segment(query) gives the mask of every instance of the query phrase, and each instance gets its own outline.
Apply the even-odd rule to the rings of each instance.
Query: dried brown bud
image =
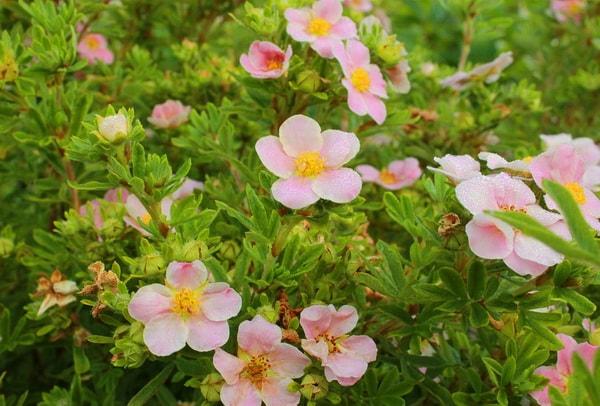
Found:
[[[448,237],[455,233],[457,228],[461,223],[460,218],[457,214],[453,213],[447,213],[439,220],[438,234],[443,237]]]

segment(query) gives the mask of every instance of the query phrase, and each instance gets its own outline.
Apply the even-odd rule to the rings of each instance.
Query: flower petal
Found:
[[[272,370],[281,377],[298,378],[304,375],[304,369],[311,363],[308,357],[295,347],[289,344],[282,343],[276,345],[268,355]]]
[[[520,232],[517,232],[514,240],[514,249],[516,254],[520,257],[524,259],[538,263],[547,267],[555,265],[563,261],[563,256],[552,249],[535,238],[527,236]]]
[[[326,341],[319,341],[302,339],[301,344],[302,348],[310,355],[322,361],[326,361],[329,353],[328,347]]]
[[[325,333],[328,331],[331,321],[333,312],[335,312],[335,307],[332,305],[313,305],[303,309],[300,315],[300,323],[307,339],[312,340]]]
[[[187,320],[187,326],[189,330],[189,334],[187,338],[188,345],[193,349],[200,352],[210,351],[222,346],[229,340],[229,327],[227,321],[211,321],[200,315],[196,315]]]
[[[548,267],[544,265],[531,261],[522,258],[513,251],[511,254],[503,259],[504,263],[512,270],[516,273],[524,276],[528,275],[536,277],[540,275],[546,271]]]
[[[166,275],[166,281],[171,286],[178,289],[186,288],[191,289],[195,289],[208,278],[208,271],[203,263],[198,260],[191,262],[178,262],[174,261],[168,264]]]
[[[156,284],[151,284],[142,287],[135,293],[128,306],[128,312],[134,319],[146,324],[153,318],[161,314],[169,312],[172,305],[171,293],[164,285]]]
[[[369,93],[364,93],[363,97],[365,104],[368,113],[375,122],[380,125],[385,121],[387,114],[387,110],[384,102],[378,97],[373,94]]]
[[[325,20],[331,23],[335,22],[341,18],[343,10],[342,4],[337,0],[319,0],[313,4],[312,9],[315,16]]]
[[[201,302],[202,313],[206,316],[207,319],[214,321],[225,321],[237,315],[241,308],[242,300],[240,295],[226,283],[218,282],[220,283],[210,283],[202,293]]]
[[[317,152],[321,150],[323,143],[323,138],[321,134],[321,129],[318,123],[312,118],[302,115],[294,115],[283,122],[279,129],[279,136],[282,147],[286,154],[291,157],[296,157],[304,152]]]
[[[172,313],[164,313],[152,318],[145,326],[143,337],[145,343],[151,353],[158,356],[168,356],[184,348],[188,334],[188,329],[181,317]]]
[[[355,169],[361,176],[363,181],[366,182],[374,182],[378,180],[380,175],[380,171],[374,167],[370,165],[360,165],[355,168]]]
[[[362,181],[360,175],[352,169],[346,168],[339,168],[341,169],[329,170],[324,172],[317,177],[312,183],[312,189],[316,195],[324,199],[337,203],[346,203],[350,202],[356,198],[360,192],[362,185]]]
[[[266,382],[263,385],[262,389],[259,394],[266,406],[294,406],[299,404],[300,400],[300,392],[289,392],[288,387],[292,381],[291,379],[268,378]]]
[[[298,177],[292,177],[288,179],[279,179],[271,187],[272,194],[275,200],[276,200],[285,206],[292,209],[300,209],[311,205],[319,200],[319,196],[312,189],[310,179]]]
[[[485,215],[475,215],[473,219],[466,224],[466,232],[471,250],[479,257],[487,259],[503,259],[513,252],[514,231],[509,225]]]
[[[237,338],[239,347],[251,355],[261,355],[272,351],[277,345],[281,343],[282,335],[281,329],[278,326],[268,322],[262,317],[257,315],[250,321],[245,321],[240,324]]]
[[[215,368],[225,380],[227,384],[231,385],[236,384],[239,380],[239,376],[245,366],[244,362],[235,356],[228,353],[219,348],[216,348],[213,358],[213,364]]]
[[[368,366],[366,361],[362,359],[354,357],[348,354],[342,353],[329,354],[326,365],[336,377],[360,378],[366,371]]]
[[[360,148],[360,143],[356,135],[353,133],[336,130],[327,130],[322,133],[323,139],[323,145],[320,152],[321,156],[324,160],[327,167],[332,168],[338,167],[346,163],[355,157]]]
[[[358,315],[357,311],[355,307],[350,305],[342,305],[338,310],[333,312],[331,316],[331,320],[330,325],[328,331],[329,334],[335,337],[339,337],[348,333],[353,330],[356,326],[358,319]]]
[[[342,343],[343,348],[354,356],[362,359],[367,362],[372,362],[376,360],[377,354],[377,348],[375,343],[373,339],[365,335],[358,335],[356,336],[351,336],[344,340]]]
[[[220,396],[222,403],[226,406],[261,406],[261,399],[257,391],[248,380],[243,380],[234,385],[224,385],[221,389]]]
[[[278,177],[287,178],[293,175],[295,168],[294,160],[284,152],[280,139],[274,136],[266,136],[258,140],[255,146],[256,151],[261,161],[266,168]]]

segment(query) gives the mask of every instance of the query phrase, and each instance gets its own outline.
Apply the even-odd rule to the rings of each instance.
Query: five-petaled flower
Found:
[[[172,100],[167,100],[166,102],[154,106],[151,116],[148,118],[148,122],[159,128],[176,128],[187,121],[191,110],[191,107],[183,105],[180,101]]]
[[[292,54],[292,49],[289,45],[285,52],[275,44],[267,41],[254,41],[251,45],[248,54],[243,54],[240,58],[240,62],[242,66],[252,77],[260,79],[268,79],[279,78],[287,72]]]
[[[267,406],[287,406],[298,405],[301,395],[297,392],[291,392],[287,389],[293,378],[300,378],[304,373],[304,369],[310,364],[310,360],[301,351],[289,344],[282,343],[282,332],[279,327],[268,322],[260,316],[255,316],[253,320],[242,322],[239,327],[237,339],[238,345],[237,357],[217,348],[213,358],[214,366],[224,378],[226,383],[221,390],[221,400],[225,406],[260,405],[262,400]]]
[[[347,17],[342,16],[343,8],[339,0],[318,0],[313,4],[312,8],[303,8],[299,9],[289,8],[285,11],[285,17],[288,21],[287,32],[294,40],[302,42],[308,42],[315,51],[321,56],[325,58],[329,58],[333,57],[333,47],[338,44],[343,40],[357,37],[357,31],[355,23]]]
[[[420,177],[422,172],[419,166],[418,160],[414,158],[405,158],[407,159],[393,161],[385,169],[379,170],[370,165],[360,165],[356,167],[356,171],[361,175],[364,182],[373,182],[387,189],[396,190],[411,185]]]
[[[535,374],[542,376],[548,379],[548,384],[542,389],[531,393],[531,396],[542,406],[551,406],[551,400],[549,394],[550,385],[556,388],[561,392],[566,393],[569,379],[573,372],[573,359],[576,353],[581,358],[589,369],[592,369],[594,357],[599,347],[586,343],[582,343],[578,344],[573,338],[564,334],[558,334],[557,337],[563,344],[563,348],[557,352],[557,362],[555,366],[543,366],[536,369]]]
[[[353,306],[345,305],[336,310],[333,305],[313,305],[303,310],[300,316],[300,323],[306,336],[302,341],[302,347],[306,352],[320,360],[324,368],[325,376],[328,381],[336,381],[346,387],[354,384],[365,374],[369,362],[375,361],[377,354],[377,349],[374,341],[366,335],[347,335],[350,331],[354,329],[358,320],[358,315],[356,310]]]
[[[53,306],[58,305],[59,307],[63,307],[76,300],[74,293],[78,291],[78,287],[74,281],[67,280],[61,272],[57,270],[54,270],[49,278],[45,276],[39,277],[37,288],[33,296],[44,297],[37,314],[39,316]]]
[[[267,169],[281,178],[272,185],[272,194],[275,199],[289,208],[298,209],[306,207],[316,202],[321,198],[338,203],[346,203],[352,201],[359,194],[362,184],[360,176],[354,170],[341,167],[353,158],[359,150],[360,144],[355,134],[336,130],[321,131],[319,124],[311,118],[301,115],[289,117],[279,128],[279,137],[267,136],[258,140],[255,147],[260,159]]]
[[[102,61],[106,64],[111,64],[114,59],[114,55],[108,47],[106,39],[103,35],[95,33],[89,33],[82,37],[77,47],[77,50],[80,56],[88,61],[88,63],[93,64],[98,61]]]
[[[134,295],[129,304],[128,309],[131,316],[144,324],[143,339],[150,352],[159,356],[166,356],[180,350],[187,344],[194,350],[203,352],[213,350],[225,344],[229,337],[229,328],[227,320],[239,314],[242,301],[240,295],[226,283],[220,282],[212,283],[208,281],[209,272],[201,261],[197,260],[190,263],[182,262],[172,262],[168,265],[166,273],[166,285],[152,284],[141,287]]]
[[[578,23],[581,19],[583,12],[585,8],[586,4],[585,0],[552,0],[551,7],[557,21],[561,22],[565,22],[571,20]]]
[[[386,83],[379,67],[370,63],[370,57],[368,48],[358,40],[348,40],[345,47],[341,43],[334,47],[333,52],[341,66],[345,77],[342,81],[343,86],[348,90],[348,106],[355,113],[362,116],[369,114],[377,124],[382,124],[385,120],[387,113],[385,103],[380,99],[387,98]]]
[[[434,157],[434,161],[440,165],[440,168],[428,167],[429,170],[441,173],[448,177],[456,183],[475,177],[480,175],[480,163],[469,155],[455,155],[447,154],[442,157]]]

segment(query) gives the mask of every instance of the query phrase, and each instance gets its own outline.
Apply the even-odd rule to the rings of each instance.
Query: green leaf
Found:
[[[145,405],[147,401],[151,399],[159,389],[166,381],[172,372],[176,365],[171,364],[166,367],[146,384],[137,394],[132,397],[128,403],[128,406],[141,406]]]
[[[73,352],[74,368],[76,373],[80,375],[85,373],[90,370],[90,362],[85,353],[82,347],[78,347],[74,346],[73,348]]]
[[[504,365],[502,369],[501,380],[501,385],[504,386],[508,385],[512,380],[516,371],[516,362],[515,358],[511,356],[507,360]]]
[[[460,276],[455,270],[448,268],[443,268],[439,271],[439,275],[442,281],[444,286],[454,293],[458,298],[465,299],[467,298],[467,294],[463,280]]]
[[[546,341],[551,345],[550,349],[556,350],[560,349],[564,345],[557,339],[555,334],[542,324],[530,317],[527,317],[525,322],[534,332],[538,334],[540,338],[544,339]]]
[[[595,304],[587,298],[576,291],[572,289],[562,288],[555,288],[553,292],[557,298],[559,298],[563,300],[572,306],[576,311],[585,315],[590,315],[595,312],[596,308]]]
[[[482,300],[486,285],[486,276],[485,269],[483,265],[480,261],[475,261],[470,267],[468,271],[467,286],[469,295],[471,299],[476,300]]]

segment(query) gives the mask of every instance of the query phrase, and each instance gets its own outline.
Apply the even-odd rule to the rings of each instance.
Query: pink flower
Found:
[[[448,87],[457,91],[461,91],[467,88],[474,82],[478,81],[488,83],[496,82],[500,77],[500,75],[505,68],[512,64],[513,60],[512,52],[504,52],[491,62],[477,66],[469,72],[460,71],[452,75],[441,80],[440,84],[444,87]]]
[[[79,214],[84,217],[91,216],[93,220],[95,229],[100,229],[104,225],[104,221],[102,216],[100,202],[98,199],[94,199],[81,206],[79,209]]]
[[[154,106],[151,117],[148,118],[148,122],[159,128],[176,128],[187,121],[192,107],[184,106],[180,101],[168,100],[166,102]]]
[[[407,60],[403,60],[393,67],[388,69],[387,68],[387,72],[394,90],[398,93],[405,94],[409,92],[411,88],[411,85],[408,77],[408,73],[412,71]]]
[[[360,165],[355,169],[361,176],[364,182],[373,182],[387,189],[396,190],[411,185],[420,177],[422,172],[419,166],[418,160],[414,158],[408,158],[404,160],[397,160],[390,163],[388,167],[380,171],[371,165]]]
[[[300,323],[306,336],[302,341],[302,348],[308,353],[321,361],[325,372],[325,376],[328,381],[337,381],[344,386],[354,385],[366,372],[369,362],[375,361],[377,354],[377,349],[374,341],[369,337],[364,335],[352,336],[347,334],[356,327],[358,319],[357,311],[353,306],[345,305],[336,310],[333,305],[313,305],[303,310],[300,317]]]
[[[366,12],[372,11],[373,5],[371,1],[371,0],[344,0],[344,5],[348,7],[357,11]]]
[[[222,403],[226,406],[243,406],[260,405],[262,400],[267,406],[290,406],[297,405],[300,401],[300,394],[296,392],[289,392],[288,387],[293,378],[300,378],[304,373],[304,369],[310,364],[310,360],[296,348],[291,345],[282,342],[282,333],[279,327],[268,322],[260,316],[255,316],[252,321],[245,321],[240,324],[237,337],[238,345],[238,352],[237,357],[217,348],[213,358],[214,365],[226,382],[222,388],[220,396]]]
[[[141,224],[148,226],[152,220],[152,216],[141,202],[138,197],[132,194],[129,194],[125,202],[125,206],[127,213],[126,217],[124,219],[125,223],[139,231],[142,235],[147,236],[151,235],[147,230],[143,228]],[[161,201],[161,213],[168,219],[170,219],[170,212],[173,200],[169,198],[166,198]]]
[[[308,42],[315,51],[321,56],[325,58],[329,58],[333,57],[333,47],[338,44],[343,40],[357,37],[357,31],[355,23],[351,19],[342,16],[343,8],[339,0],[318,0],[312,5],[312,9],[306,8],[297,9],[291,8],[287,9],[284,14],[287,21],[288,21],[287,32],[294,40],[302,42]]]
[[[144,324],[143,339],[150,352],[159,356],[167,356],[182,349],[187,344],[196,351],[204,352],[213,350],[225,344],[229,337],[229,328],[227,320],[237,315],[241,308],[242,299],[226,282],[208,283],[209,272],[201,261],[197,260],[190,263],[182,262],[172,262],[168,265],[166,273],[166,285],[152,284],[144,286],[135,293],[128,306],[129,315]]]
[[[600,216],[600,200],[590,188],[595,185],[589,180],[595,177],[586,176],[586,163],[581,154],[570,144],[560,144],[535,158],[531,163],[530,168],[533,178],[540,187],[546,178],[561,184],[570,191],[574,199],[579,205],[582,212],[589,224],[597,230],[600,230],[600,223],[598,219]],[[557,209],[556,203],[546,195],[545,199],[546,203],[550,209]]]
[[[120,187],[118,188],[114,188],[109,190],[105,193],[104,198],[107,201],[115,203],[121,203],[125,204],[129,195],[129,193],[127,189]]]
[[[296,115],[287,119],[279,128],[279,137],[267,136],[260,139],[256,144],[255,148],[262,163],[270,171],[281,178],[273,184],[271,189],[274,199],[291,209],[300,209],[317,202],[320,198],[338,203],[348,203],[358,196],[362,186],[361,178],[354,170],[341,167],[358,153],[361,144],[355,134],[336,130],[327,130],[323,132],[316,121],[303,115]]]
[[[292,54],[292,47],[288,46],[285,53],[276,45],[270,42],[264,41],[254,41],[251,45],[248,54],[243,54],[240,59],[241,66],[254,78],[263,79],[279,78],[287,72]]]
[[[580,22],[585,5],[585,0],[552,0],[551,8],[558,22],[565,22],[568,20],[572,20],[576,22]]]
[[[436,172],[442,173],[457,183],[480,175],[480,164],[473,158],[469,155],[455,155],[447,154],[441,158],[437,157],[434,157],[434,161],[439,164],[441,168],[428,167],[429,170]]]
[[[562,134],[550,135],[539,135],[547,151],[553,150],[560,145],[567,144],[571,145],[583,159],[586,167],[595,166],[600,163],[600,149],[591,138],[583,137],[573,138],[570,134],[560,133]]]
[[[486,162],[488,168],[493,170],[498,169],[506,169],[515,172],[525,174],[529,174],[530,170],[529,171],[530,164],[533,158],[532,157],[528,157],[521,159],[512,161],[508,161],[499,155],[494,153],[486,152],[479,152],[478,158]]]
[[[114,59],[114,55],[108,48],[106,38],[100,34],[91,33],[83,36],[80,41],[77,47],[77,50],[80,56],[88,61],[89,64],[95,64],[98,60],[110,65]]]
[[[561,255],[537,240],[524,234],[505,223],[484,213],[486,211],[505,211],[526,213],[550,229],[556,232],[563,232],[562,218],[559,214],[547,211],[536,204],[536,197],[522,180],[514,179],[504,173],[490,176],[480,176],[461,182],[456,188],[456,196],[460,203],[475,216],[466,226],[466,231],[470,248],[477,256],[487,259],[502,259],[507,266],[518,274],[537,276],[541,274],[550,266],[560,263],[564,259]]]
[[[179,188],[168,197],[173,200],[180,200],[192,195],[195,190],[204,190],[204,182],[193,180],[195,179],[186,178],[185,180]]]
[[[385,105],[381,98],[387,98],[386,83],[378,66],[370,63],[369,49],[358,40],[349,40],[345,47],[342,45],[335,46],[333,52],[340,64],[344,73],[345,77],[342,81],[343,86],[348,90],[348,106],[355,113],[361,116],[368,114],[380,125],[384,122],[387,114]]]
[[[549,387],[553,386],[563,393],[566,392],[569,378],[573,371],[573,360],[574,354],[578,354],[582,359],[589,369],[592,369],[595,354],[599,347],[586,343],[578,344],[572,337],[562,334],[557,334],[557,336],[563,344],[563,348],[557,352],[557,362],[555,366],[545,366],[537,368],[535,373],[548,379],[548,384],[542,389],[531,393],[531,396],[542,406],[551,406],[551,401],[549,395]]]
[[[586,318],[582,320],[582,325],[585,330],[590,333],[593,333],[596,328],[596,323],[591,320],[592,319]]]

